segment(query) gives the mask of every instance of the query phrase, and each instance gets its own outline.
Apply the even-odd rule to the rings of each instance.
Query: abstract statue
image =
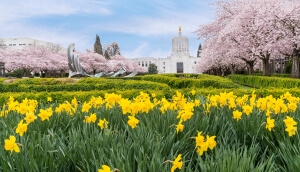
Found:
[[[70,70],[69,73],[69,78],[71,78],[73,76],[88,76],[85,71],[80,64],[79,57],[79,55],[78,54],[74,54],[75,48],[75,44],[73,43],[68,46],[68,65]]]
[[[126,72],[126,68],[124,67],[122,67],[118,72],[114,73],[111,77],[116,77],[117,75],[121,75],[125,73]]]

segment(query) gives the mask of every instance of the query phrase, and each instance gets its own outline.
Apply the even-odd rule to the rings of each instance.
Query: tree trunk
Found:
[[[235,70],[235,65],[233,64],[231,64],[229,69],[230,69],[231,74],[235,74],[236,73]]]
[[[270,66],[269,62],[269,58],[264,58],[263,60],[262,58],[263,66],[263,75],[266,76],[270,76],[270,69],[269,71]]]
[[[300,77],[299,70],[299,56],[298,52],[296,48],[294,48],[292,58],[293,59],[292,64],[292,68],[291,77],[294,78],[298,78]]]
[[[256,61],[246,61],[247,71],[248,75],[253,75],[254,73],[254,62]]]

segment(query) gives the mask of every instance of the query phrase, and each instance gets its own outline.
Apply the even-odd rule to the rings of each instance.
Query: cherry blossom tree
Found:
[[[281,0],[220,0],[215,3],[216,7],[216,18],[212,23],[200,26],[196,32],[199,38],[204,38],[204,44],[207,46],[203,46],[201,57],[207,58],[207,55],[213,55],[213,58],[219,58],[218,54],[222,54],[222,61],[226,61],[232,64],[234,58],[239,59],[245,62],[247,66],[249,74],[253,73],[253,67],[257,61],[261,61],[263,65],[263,71],[264,75],[269,75],[269,60],[276,58],[281,57],[285,54],[290,54],[292,51],[295,56],[297,51],[299,38],[298,34],[300,25],[293,24],[291,28],[286,26],[291,26],[291,23],[297,23],[299,19],[299,1]],[[205,51],[214,53],[204,54]],[[291,35],[291,31],[297,31],[292,34]],[[296,47],[293,52],[293,47]]]
[[[17,70],[23,70],[28,76],[31,73],[55,74],[59,73],[62,74],[68,71],[68,59],[66,50],[57,51],[53,51],[47,47],[37,46],[33,46],[31,47],[27,47],[23,49],[17,49],[9,48],[0,50],[0,57],[5,63],[5,69],[10,72]],[[147,72],[134,61],[127,59],[118,53],[110,57],[110,60],[105,59],[105,57],[90,50],[86,50],[86,52],[77,52],[80,58],[80,62],[82,66],[86,72],[94,75],[99,72],[115,72],[119,70],[123,67],[125,67],[127,72],[131,72],[135,71],[138,72],[143,73]]]

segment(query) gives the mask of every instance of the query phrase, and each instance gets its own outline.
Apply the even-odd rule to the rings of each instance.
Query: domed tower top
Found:
[[[171,56],[177,54],[184,55],[188,55],[189,57],[189,45],[188,38],[183,36],[182,35],[182,30],[180,26],[179,29],[179,34],[178,36],[173,38],[172,41],[172,51]]]

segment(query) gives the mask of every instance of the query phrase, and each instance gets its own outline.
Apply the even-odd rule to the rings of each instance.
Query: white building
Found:
[[[133,60],[137,61],[140,66],[145,67],[149,67],[150,64],[153,63],[157,66],[158,73],[196,73],[194,68],[197,62],[198,58],[196,57],[190,56],[189,49],[189,42],[187,37],[182,36],[181,27],[179,27],[179,34],[178,36],[173,38],[172,41],[172,50],[171,55],[166,58],[156,58],[152,57],[140,58],[134,58]]]
[[[27,46],[44,46],[48,48],[53,51],[57,51],[56,52],[62,49],[62,47],[58,44],[56,44],[49,42],[44,41],[31,38],[23,37],[25,38],[0,38],[0,49],[6,48],[11,47],[9,48],[21,49],[25,48]]]

